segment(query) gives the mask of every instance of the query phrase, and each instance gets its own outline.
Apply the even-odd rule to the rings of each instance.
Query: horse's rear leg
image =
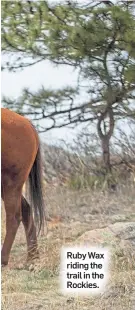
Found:
[[[35,227],[33,217],[31,208],[26,199],[22,196],[22,220],[25,230],[26,237],[28,250],[28,258],[27,256],[28,261],[32,260],[32,259],[40,257],[39,256],[37,245],[36,229]]]
[[[5,193],[6,201],[4,198],[4,202],[6,214],[6,235],[4,241],[3,248],[2,246],[1,259],[2,265],[7,265],[8,263],[10,252],[11,248],[15,238],[15,236],[21,220],[21,192],[15,189],[16,188],[9,189],[9,188],[4,190],[4,195]]]

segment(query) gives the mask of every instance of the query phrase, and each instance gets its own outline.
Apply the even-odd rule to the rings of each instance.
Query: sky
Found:
[[[1,77],[2,81],[1,83],[2,91],[2,96],[6,96],[12,98],[17,98],[21,93],[22,89],[26,87],[32,89],[30,90],[36,91],[42,85],[47,88],[60,88],[64,86],[69,86],[73,87],[76,86],[77,78],[77,72],[73,71],[72,67],[66,66],[60,66],[57,68],[48,61],[43,62],[35,65],[24,69],[21,71],[16,71],[15,73],[6,71],[2,71]],[[46,133],[39,134],[42,140],[48,143],[57,143],[57,141],[62,139],[69,143],[72,142],[75,136],[78,131],[78,127],[75,129],[71,129],[67,128],[54,129]],[[51,0],[47,2],[54,3],[59,3],[64,1],[62,0]],[[83,0],[83,4],[88,3],[88,0]],[[82,3],[82,0],[78,0],[77,3]],[[4,55],[3,60],[7,59]]]
[[[6,96],[12,98],[12,99],[16,98],[21,95],[22,89],[26,87],[34,91],[38,90],[42,85],[47,88],[55,89],[67,86],[72,86],[72,87],[76,86],[77,76],[77,72],[74,72],[71,67],[63,66],[57,67],[57,68],[47,61],[43,62],[16,72],[15,73],[6,71],[2,71],[1,77],[2,81],[1,83],[2,91],[2,96]],[[67,128],[63,128],[61,129],[54,129],[46,133],[41,133],[41,139],[47,142],[51,142],[52,140],[57,141],[57,139],[63,139],[70,142],[73,138],[75,134],[76,130],[74,130]]]
[[[73,70],[71,67],[63,66],[57,68],[47,61],[43,61],[45,62],[40,63],[28,68],[23,69],[23,71],[18,71],[14,73],[6,71],[2,71],[1,76],[1,85],[2,91],[1,89],[2,96],[7,96],[11,98],[17,98],[21,93],[22,89],[26,87],[32,90],[36,91],[42,85],[45,87],[54,89],[55,88],[60,88],[64,86],[69,86],[74,87],[76,84],[77,76],[77,72],[73,72]],[[56,143],[59,139],[63,139],[68,142],[72,141],[77,131],[78,130],[74,130],[67,128],[63,128],[61,129],[54,129],[46,133],[42,133],[40,136],[43,141],[51,143],[55,142]],[[51,0],[50,3],[64,2],[61,0]],[[82,3],[82,0],[78,0],[78,2]],[[83,0],[84,3],[87,3],[88,1]]]

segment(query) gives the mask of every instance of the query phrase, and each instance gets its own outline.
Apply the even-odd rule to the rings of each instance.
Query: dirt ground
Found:
[[[58,309],[68,310],[72,309],[79,310],[135,310],[133,295],[130,299],[132,289],[135,282],[135,270],[127,260],[123,268],[118,268],[113,274],[112,284],[113,290],[106,294],[106,296],[88,297],[73,297],[62,295],[59,288],[59,276],[60,254],[61,246],[73,242],[85,232],[98,228],[106,227],[111,224],[118,222],[135,222],[135,192],[134,187],[130,188],[124,188],[115,193],[92,192],[91,190],[72,191],[63,187],[50,187],[45,191],[46,210],[47,216],[52,216],[52,221],[47,223],[48,231],[47,235],[40,234],[39,240],[40,260],[30,265],[26,265],[26,245],[24,231],[21,225],[19,229],[12,250],[10,257],[9,266],[2,268],[2,310],[44,310],[60,310]],[[2,212],[2,240],[5,232],[5,227],[4,212]]]

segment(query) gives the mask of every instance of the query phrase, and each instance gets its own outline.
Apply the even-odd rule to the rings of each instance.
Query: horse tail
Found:
[[[34,213],[34,217],[35,223],[38,228],[38,235],[41,229],[43,225],[44,227],[45,213],[45,209],[43,196],[42,177],[42,166],[41,155],[40,144],[39,146],[35,160],[29,175],[28,182],[29,180],[29,193],[30,203],[32,207]]]

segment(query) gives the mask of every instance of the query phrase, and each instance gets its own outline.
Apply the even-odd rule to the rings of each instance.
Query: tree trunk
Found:
[[[111,173],[111,169],[110,156],[110,149],[109,145],[110,139],[109,140],[107,136],[105,136],[103,137],[102,138],[101,142],[102,146],[102,150],[103,154],[102,152],[103,159],[104,167],[106,174]]]
[[[105,179],[106,179],[107,183],[109,189],[114,190],[112,191],[116,190],[116,185],[114,181],[113,181],[111,165],[110,158],[110,140],[112,136],[114,127],[114,121],[113,112],[112,108],[108,107],[106,111],[100,115],[97,126],[98,132],[99,137],[101,141],[102,153],[103,162]],[[104,134],[103,132],[101,124],[104,124],[105,120],[105,119],[108,114],[109,118],[109,128],[108,132],[106,132],[106,128]],[[105,126],[104,127],[105,129]]]

